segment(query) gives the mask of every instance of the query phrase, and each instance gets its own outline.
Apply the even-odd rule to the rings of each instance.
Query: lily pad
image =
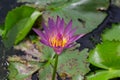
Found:
[[[39,71],[39,79],[42,80],[51,80],[52,78],[53,69],[50,63],[50,61],[49,61],[43,66],[45,67],[42,67]]]
[[[13,44],[17,44],[18,43],[27,35],[30,30],[31,30],[32,26],[36,20],[41,14],[41,12],[35,10],[34,8],[26,6],[20,6],[22,7],[18,7],[9,12],[6,18],[5,23],[5,27],[3,31],[3,35],[2,35],[5,47],[6,47],[8,48],[13,46]]]
[[[89,70],[89,66],[88,68],[89,64],[86,60],[87,60],[88,53],[87,55],[87,49],[84,50],[80,52],[77,50],[68,50],[70,49],[67,50],[60,55],[58,61],[58,72],[62,74],[63,73],[65,73],[71,76],[73,80],[76,80],[74,79],[78,80],[80,77],[80,76],[84,77],[82,76],[85,75]]]
[[[100,68],[107,69],[114,69],[112,70],[116,69],[120,69],[120,61],[119,63],[120,57],[120,42],[110,41],[104,41],[104,42],[98,45],[97,46],[94,50],[91,51],[89,57],[89,62],[94,65]]]
[[[42,44],[37,40],[36,43],[36,45],[40,47],[41,48],[39,48],[41,52],[41,56],[40,57],[41,63],[44,63],[44,65],[40,68],[39,73],[39,79],[42,80],[48,80],[52,79],[52,75],[53,67],[51,66],[51,62],[55,61],[54,60],[53,58],[55,54],[54,50],[51,48]]]
[[[61,75],[65,73],[66,74],[70,77],[72,77],[73,80],[78,80],[79,78],[83,79],[83,77],[88,71],[89,73],[89,63],[87,62],[88,52],[87,52],[88,50],[86,49],[80,52],[79,50],[73,50],[75,47],[68,49],[64,51],[64,52],[59,55],[58,61],[58,65],[57,72]],[[55,53],[52,48],[45,46],[41,44],[40,44],[42,47],[41,51],[43,55],[41,57],[43,61],[46,61],[45,65],[43,67],[39,72],[40,76],[39,76],[41,80],[48,80],[50,79],[50,75],[52,75],[53,68],[55,59],[54,60],[55,54]],[[46,72],[47,71],[49,72]]]
[[[120,59],[120,42],[118,41],[107,41],[107,40],[105,41],[100,44],[98,44],[94,50],[90,51],[90,54],[88,60],[91,64],[104,70],[95,71],[94,73],[90,74],[87,76],[87,80],[108,80],[113,78],[120,77],[120,61],[119,63]]]
[[[61,16],[59,17],[64,18],[66,23],[68,23],[72,18],[73,22],[73,26],[75,27],[78,27],[77,32],[78,33],[87,33],[91,31],[97,27],[104,19],[106,16],[106,14],[99,11],[98,12],[98,8],[102,8],[101,7],[106,9],[107,8],[109,4],[109,0],[17,0],[20,2],[28,2],[33,3],[32,6],[39,8],[39,10],[44,12],[43,16],[44,20],[48,19],[48,17],[54,17],[56,20],[56,16]]]
[[[116,24],[112,25],[112,28],[110,29],[106,29],[102,35],[102,39],[104,40],[115,41],[120,41],[120,24]]]
[[[11,62],[10,61],[9,66],[8,68],[10,72],[8,78],[8,79],[13,80],[21,80],[25,79],[29,77],[36,71],[39,69],[39,66],[35,64],[27,63],[28,64],[23,64],[19,62]]]
[[[106,0],[100,1],[102,0],[97,1],[93,0],[70,0],[68,1],[61,1],[57,3],[56,1],[54,4],[54,2],[48,5],[47,8],[46,13],[48,12],[49,15],[55,17],[57,15],[58,15],[63,18],[64,18],[66,22],[70,21],[72,18],[73,22],[73,26],[76,27],[78,27],[77,32],[78,33],[87,33],[91,31],[97,27],[103,20],[105,18],[106,14],[102,13],[96,10],[98,9],[96,8],[103,7],[107,8],[108,4],[108,1]]]
[[[120,70],[109,70],[111,71],[105,70],[99,70],[101,71],[97,71],[95,75],[95,73],[90,74],[92,75],[87,76],[87,80],[108,80],[116,77],[120,77]]]

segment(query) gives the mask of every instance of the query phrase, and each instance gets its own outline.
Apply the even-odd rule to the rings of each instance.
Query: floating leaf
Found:
[[[76,80],[80,78],[83,79],[83,77],[89,70],[89,63],[85,60],[87,60],[88,52],[87,52],[88,50],[86,49],[80,52],[77,50],[73,50],[73,48],[71,49],[65,50],[65,52],[63,52],[60,56],[59,54],[58,64],[58,68],[57,70],[60,75],[64,73],[68,74],[68,76],[71,75],[69,76],[73,78],[73,80]],[[46,63],[43,67],[39,72],[39,76],[41,80],[47,80],[51,79],[50,76],[51,75],[52,75],[53,68],[54,64],[54,57],[55,53],[53,49],[51,48],[38,43],[40,47],[41,45],[42,47],[41,51],[43,55],[40,57],[47,62]]]
[[[120,24],[114,24],[111,29],[109,29],[105,30],[105,31],[102,35],[103,40],[116,41],[120,41]]]
[[[106,41],[105,41],[101,44],[97,45],[97,47],[93,50],[90,52],[89,58],[89,62],[94,65],[101,68],[108,69],[120,69],[120,61],[119,63],[120,57],[120,42]]]
[[[17,8],[9,12],[6,18],[5,24],[5,28],[3,32],[3,37],[5,46],[9,48],[10,47],[14,45],[12,44],[17,44],[19,42],[27,35],[30,30],[31,30],[32,26],[37,18],[41,15],[41,13],[37,11],[33,8],[26,6],[22,6]]]
[[[73,24],[76,28],[76,26],[78,27],[77,32],[78,33],[85,33],[89,32],[99,25],[103,20],[105,18],[106,14],[101,13],[97,11],[97,8],[103,6],[101,7],[106,7],[109,5],[107,4],[108,2],[109,1],[105,0],[100,1],[102,0],[97,1],[91,0],[67,0],[69,1],[64,1],[54,2],[48,5],[47,7],[47,11],[46,13],[48,12],[49,15],[55,17],[53,16],[58,15],[63,18],[64,18],[67,23],[71,18],[73,20]]]
[[[74,80],[81,79],[79,78],[83,79],[83,76],[89,71],[89,67],[88,67],[89,65],[87,61],[86,62],[87,58],[88,55],[87,54],[87,49],[83,50],[82,52],[80,52],[76,50],[75,51],[67,50],[60,55],[59,57],[58,64],[58,68],[57,70],[60,75],[64,74],[64,73],[66,74]],[[49,80],[51,79],[54,63],[54,59],[52,59],[54,56],[50,58],[50,57],[49,55],[49,59],[48,61],[44,66],[39,72],[39,76],[41,80]],[[46,48],[46,50],[50,50],[48,49]],[[49,52],[50,53],[45,53],[47,54],[51,53]],[[50,49],[52,50],[51,47]]]
[[[86,62],[88,54],[87,53],[87,49],[86,49],[80,52],[77,50],[67,50],[64,52],[59,56],[58,67],[58,72],[62,74],[63,73],[65,73],[71,76],[73,80],[76,80],[74,79],[78,80],[80,77],[81,76],[82,76],[81,79],[83,76],[84,75],[89,71],[89,66],[88,68],[89,65],[87,61]]]
[[[106,80],[117,77],[120,77],[120,61],[119,63],[120,59],[120,42],[118,41],[105,41],[102,43],[97,45],[95,49],[90,52],[89,59],[88,59],[90,63],[97,67],[105,69],[105,70],[100,71],[96,71],[96,72],[87,76],[88,79],[86,80]]]
[[[38,46],[40,50],[41,54],[41,57],[39,57],[43,60],[48,60],[53,58],[55,54],[54,50],[51,48],[45,45],[42,44],[42,42],[41,44],[39,40],[34,41],[37,42],[35,43],[37,47]]]
[[[112,0],[111,2],[112,4],[117,6],[120,7],[120,1],[118,0]]]
[[[93,74],[87,76],[87,80],[109,80],[113,78],[120,77],[120,70],[108,70],[110,71],[106,70],[99,70],[101,71],[97,71],[95,75],[95,73],[91,73]]]
[[[38,10],[44,11],[44,12],[43,16],[44,20],[48,19],[48,17],[53,16],[51,17],[56,17],[57,15],[65,19],[66,22],[70,21],[72,18],[73,22],[73,26],[75,27],[77,27],[80,29],[77,29],[77,33],[87,33],[91,31],[97,27],[103,20],[106,16],[106,14],[104,13],[99,12],[97,9],[102,7],[103,8],[107,8],[109,4],[109,0],[19,0],[17,1],[24,2],[33,2],[35,3],[31,6],[33,6],[33,5],[38,7],[40,9]]]
[[[42,80],[51,80],[52,79],[52,75],[53,67],[52,69],[51,65],[49,60],[44,66],[45,67],[42,67],[39,71],[39,79]]]
[[[53,58],[55,54],[54,50],[51,48],[42,44],[38,41],[36,41],[36,45],[42,48],[40,48],[41,53],[41,57],[40,58],[44,63],[44,64],[39,71],[39,79],[42,80],[48,80],[52,79],[52,74],[53,68],[51,64],[53,61],[54,63],[54,59]]]
[[[36,71],[39,69],[39,66],[35,64],[30,63],[24,64],[23,64],[19,62],[11,62],[10,61],[9,66],[8,68],[10,73],[9,74],[8,79],[13,80],[21,80],[25,79],[29,77]]]

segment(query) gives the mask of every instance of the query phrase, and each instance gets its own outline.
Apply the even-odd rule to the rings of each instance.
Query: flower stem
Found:
[[[54,70],[53,71],[52,80],[55,80],[55,76],[57,68],[58,60],[58,55],[56,53],[55,59]]]

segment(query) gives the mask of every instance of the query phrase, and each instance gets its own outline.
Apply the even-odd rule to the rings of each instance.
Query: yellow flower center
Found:
[[[56,36],[54,36],[49,39],[49,41],[51,45],[51,46],[56,47],[64,47],[66,44],[68,40],[68,39],[60,35]]]

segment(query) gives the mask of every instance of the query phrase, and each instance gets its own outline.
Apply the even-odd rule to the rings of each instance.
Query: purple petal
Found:
[[[69,35],[70,38],[73,36],[77,29],[78,28],[73,28],[75,29],[71,29],[71,31],[66,31],[68,32],[64,33],[66,37],[67,36]]]
[[[62,53],[63,49],[64,48],[53,48],[55,52],[59,55]]]
[[[49,18],[48,21],[49,30],[50,29],[55,28],[55,21],[54,23],[53,19]]]
[[[55,22],[54,23],[53,19],[49,18],[48,23],[49,31],[50,33],[48,34],[51,34],[51,32],[54,33],[52,32],[57,33],[57,28]]]
[[[64,20],[63,18],[60,22],[59,29],[58,29],[61,34],[63,34],[64,30]]]
[[[48,27],[44,24],[46,23],[42,22],[42,27],[44,28],[45,32],[48,32]]]
[[[76,45],[73,43],[66,45],[65,48],[70,48]]]
[[[46,27],[45,23],[42,23],[42,25],[44,29],[45,33],[44,31],[44,36],[45,34],[47,39],[49,37],[51,32],[47,26]]]
[[[73,36],[77,29],[78,28],[75,28],[71,30],[69,34],[71,38],[72,35]]]
[[[72,19],[67,25],[65,28],[64,33],[71,31],[72,27]]]
[[[43,32],[37,29],[33,28],[33,32],[34,30],[37,34],[39,36],[43,39],[46,40],[46,38]]]
[[[77,35],[72,37],[67,43],[65,47],[66,48],[70,48],[76,45],[72,42],[74,42],[83,36],[85,35],[83,34],[80,35]]]
[[[74,36],[72,38],[71,37],[68,43],[69,44],[74,42],[83,36],[85,35],[83,34]]]
[[[60,17],[58,16],[57,15],[56,26],[59,30],[59,27],[61,27],[60,24],[61,20],[60,22]]]
[[[47,46],[49,46],[49,42],[48,42],[45,40],[41,40],[39,41]]]

